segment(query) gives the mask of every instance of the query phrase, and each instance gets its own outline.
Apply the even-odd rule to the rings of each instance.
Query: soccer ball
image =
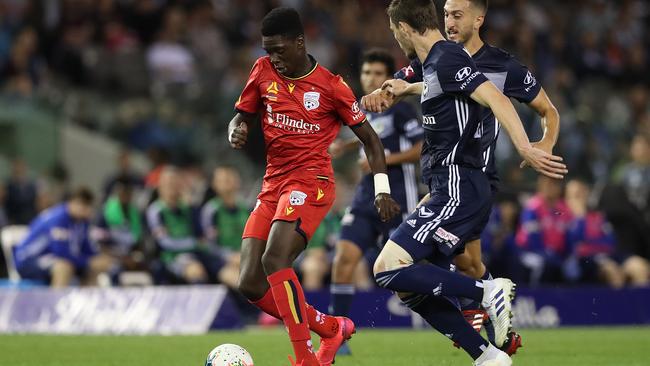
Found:
[[[254,366],[251,355],[242,347],[234,344],[222,344],[213,349],[209,354],[206,360],[205,366]]]

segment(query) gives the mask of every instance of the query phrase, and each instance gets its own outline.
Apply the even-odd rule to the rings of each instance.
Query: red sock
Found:
[[[279,314],[283,321],[287,330],[294,349],[297,364],[304,360],[314,361],[315,357],[312,346],[306,311],[304,293],[295,273],[290,267],[271,274],[267,277]]]
[[[337,319],[335,317],[328,314],[321,313],[312,306],[308,304],[305,304],[309,328],[323,338],[329,338],[334,336],[337,334],[339,326]],[[266,313],[276,318],[280,319],[281,317],[279,313],[273,297],[273,293],[270,288],[262,298],[256,301],[251,301],[251,303]]]

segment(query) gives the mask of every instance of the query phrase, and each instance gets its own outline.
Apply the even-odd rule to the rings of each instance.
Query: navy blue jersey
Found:
[[[541,86],[529,69],[507,52],[499,48],[484,44],[472,57],[480,71],[502,91],[506,96],[514,98],[523,103],[530,103],[540,92]],[[482,126],[482,139],[481,143],[483,152],[484,170],[488,176],[492,185],[496,186],[498,182],[494,153],[499,132],[499,125],[492,112],[489,108],[482,108],[481,116]],[[414,59],[408,66],[401,69],[393,76],[412,83],[422,81],[421,64],[418,59]]]
[[[383,113],[366,113],[367,119],[381,140],[387,155],[408,150],[414,145],[422,140],[424,132],[417,117],[416,111],[408,103],[400,102]],[[403,211],[412,211],[417,203],[418,199],[415,169],[415,164],[390,165],[386,167],[391,189],[391,195],[402,207]],[[376,214],[374,203],[375,196],[373,174],[368,174],[362,178],[353,200],[352,207]]]
[[[440,41],[434,44],[423,63],[422,71],[423,91],[421,97],[423,120],[423,127],[425,131],[425,138],[421,157],[422,179],[429,186],[433,168],[455,165],[478,169],[482,168],[484,164],[482,159],[480,122],[481,114],[481,106],[469,98],[475,89],[487,80],[463,47],[451,41]]]
[[[499,48],[484,44],[472,57],[481,72],[491,81],[508,97],[514,98],[523,103],[530,103],[540,92],[541,86],[527,67],[523,65],[510,54]],[[494,156],[499,130],[499,124],[490,108],[483,108],[482,120],[483,136],[482,140],[483,156],[485,166],[484,170],[494,187],[499,182]]]

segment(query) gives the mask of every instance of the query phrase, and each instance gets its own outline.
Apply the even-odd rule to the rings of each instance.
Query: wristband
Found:
[[[374,175],[374,182],[375,196],[382,193],[390,194],[391,192],[388,178],[387,174],[383,173],[378,173]]]

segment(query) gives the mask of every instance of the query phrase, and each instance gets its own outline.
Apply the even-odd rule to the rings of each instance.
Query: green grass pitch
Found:
[[[158,366],[162,365],[187,366],[203,366],[205,356],[215,346],[224,343],[234,343],[244,346],[252,355],[256,366],[279,366],[288,365],[287,356],[291,351],[285,334],[281,329],[269,330],[255,330],[211,333],[203,336],[65,336],[33,335],[0,335],[0,366]],[[514,358],[514,365],[527,366],[621,365],[630,366],[650,366],[650,327],[617,327],[613,328],[568,328],[548,330],[523,330],[524,347]],[[391,330],[379,330],[361,329],[351,342],[353,356],[337,358],[336,366],[438,366],[471,365],[471,360],[465,353],[452,347],[450,341],[433,331]]]

